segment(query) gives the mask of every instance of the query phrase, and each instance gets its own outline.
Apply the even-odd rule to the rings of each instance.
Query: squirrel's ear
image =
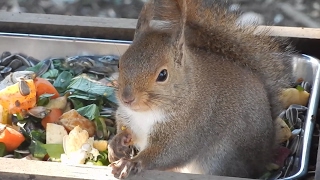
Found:
[[[150,0],[146,2],[139,16],[135,33],[134,39],[144,32],[149,31],[161,32],[170,34],[172,38],[173,43],[174,43],[178,53],[175,54],[180,57],[175,57],[175,63],[181,64],[183,56],[184,40],[184,35],[186,18],[187,6],[186,7],[187,1],[195,1],[193,0]]]
[[[185,10],[186,12],[185,0],[154,0],[154,14],[153,18],[150,22],[149,25],[152,29],[168,31],[172,30],[174,31],[178,29],[180,30],[184,29],[182,27],[185,23],[184,19]]]
[[[170,32],[178,30],[182,30],[185,22],[185,17],[184,15],[186,11],[185,0],[150,0],[146,2],[140,13],[137,24],[136,29],[136,34],[142,31],[148,30],[165,31]]]

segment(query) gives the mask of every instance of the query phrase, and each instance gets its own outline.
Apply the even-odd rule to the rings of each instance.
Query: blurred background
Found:
[[[294,27],[311,27],[315,28],[320,27],[320,0],[225,0],[228,4],[229,11],[241,11],[242,13],[240,18],[243,22],[250,21],[253,19],[261,25],[291,26]],[[120,18],[137,18],[142,7],[146,0],[0,0],[0,11],[33,13],[50,14],[72,15],[83,16],[90,16]]]

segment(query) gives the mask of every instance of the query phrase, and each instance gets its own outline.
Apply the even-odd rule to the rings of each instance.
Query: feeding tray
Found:
[[[60,35],[59,30],[65,29],[63,22],[69,26],[79,26],[79,30],[91,25],[84,25],[80,19],[75,18],[72,25],[69,24],[73,19],[69,17],[60,23],[53,20],[57,20],[57,16],[44,15],[39,17],[45,18],[40,21],[33,24],[24,23],[24,27],[39,27],[43,26],[52,28],[51,30],[55,36],[49,35],[41,35],[42,31],[38,29],[38,34],[11,33],[7,32],[9,26],[12,33],[15,26],[18,28],[18,23],[0,20],[0,25],[5,28],[0,30],[6,32],[0,33],[0,52],[9,51],[13,53],[21,53],[29,55],[39,59],[45,59],[49,57],[66,57],[80,55],[109,55],[107,54],[121,55],[125,52],[131,42],[129,41],[76,37],[77,35],[69,31],[69,36],[60,36],[64,33],[62,30]],[[283,27],[271,27],[271,36],[289,37],[298,51],[306,55],[292,57],[294,64],[294,72],[297,78],[302,78],[311,84],[312,88],[304,125],[301,135],[301,148],[297,155],[299,159],[296,163],[295,170],[288,176],[284,179],[292,179],[301,178],[307,174],[309,162],[314,159],[309,159],[313,140],[319,138],[313,136],[313,130],[315,126],[319,100],[320,72],[320,63],[317,58],[320,58],[320,51],[315,47],[320,47],[320,34],[318,29],[310,29]],[[86,165],[72,166],[54,162],[49,162],[13,159],[5,158],[0,158],[0,179],[114,179],[110,173],[111,169],[107,167],[88,166]],[[147,171],[137,175],[133,176],[128,179],[195,179],[207,179],[236,180],[241,178],[223,177],[204,175],[183,174],[157,171]],[[130,33],[125,37],[132,37],[135,26],[130,19],[127,21],[132,26],[124,28],[122,23],[121,28],[109,25],[100,28],[108,30],[114,28],[118,30],[117,34]],[[108,34],[108,39],[117,39],[112,37],[112,34]],[[316,177],[320,177],[318,174],[319,169],[316,169]],[[18,21],[18,19],[11,19],[11,21]],[[92,23],[92,27],[97,24]],[[126,21],[122,19],[121,22]]]

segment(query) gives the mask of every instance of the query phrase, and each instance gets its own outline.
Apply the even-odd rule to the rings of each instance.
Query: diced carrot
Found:
[[[21,143],[25,141],[25,138],[22,133],[21,133],[10,127],[6,126],[2,124],[0,128],[0,142],[4,143],[8,152],[11,152],[17,148],[21,145]]]
[[[59,121],[59,117],[63,114],[63,111],[61,109],[55,108],[53,109],[51,109],[51,111],[46,117],[42,119],[41,123],[44,128],[46,129],[47,123],[51,123]]]
[[[47,80],[43,78],[37,77],[34,80],[34,81],[36,88],[36,93],[37,91],[36,96],[37,100],[39,99],[39,95],[40,96],[43,94],[53,94],[55,95],[50,98],[53,99],[54,99],[61,96],[59,94],[58,92],[54,86]]]

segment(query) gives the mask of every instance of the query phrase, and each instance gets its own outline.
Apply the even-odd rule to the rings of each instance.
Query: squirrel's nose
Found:
[[[131,105],[133,101],[134,103],[135,97],[131,91],[128,91],[128,89],[124,89],[126,90],[122,93],[122,101],[125,103],[130,105],[130,103]]]
[[[122,94],[122,101],[127,104],[129,105],[133,104],[131,103],[134,102],[135,98],[134,93],[132,91],[131,86],[126,86],[123,91]]]
[[[131,105],[133,101],[134,103],[135,97],[131,95],[129,96],[122,96],[122,98],[123,102],[130,105],[130,103]]]
[[[134,96],[130,96],[126,97],[122,96],[122,98],[123,102],[127,104],[131,104],[135,99],[135,97]]]

